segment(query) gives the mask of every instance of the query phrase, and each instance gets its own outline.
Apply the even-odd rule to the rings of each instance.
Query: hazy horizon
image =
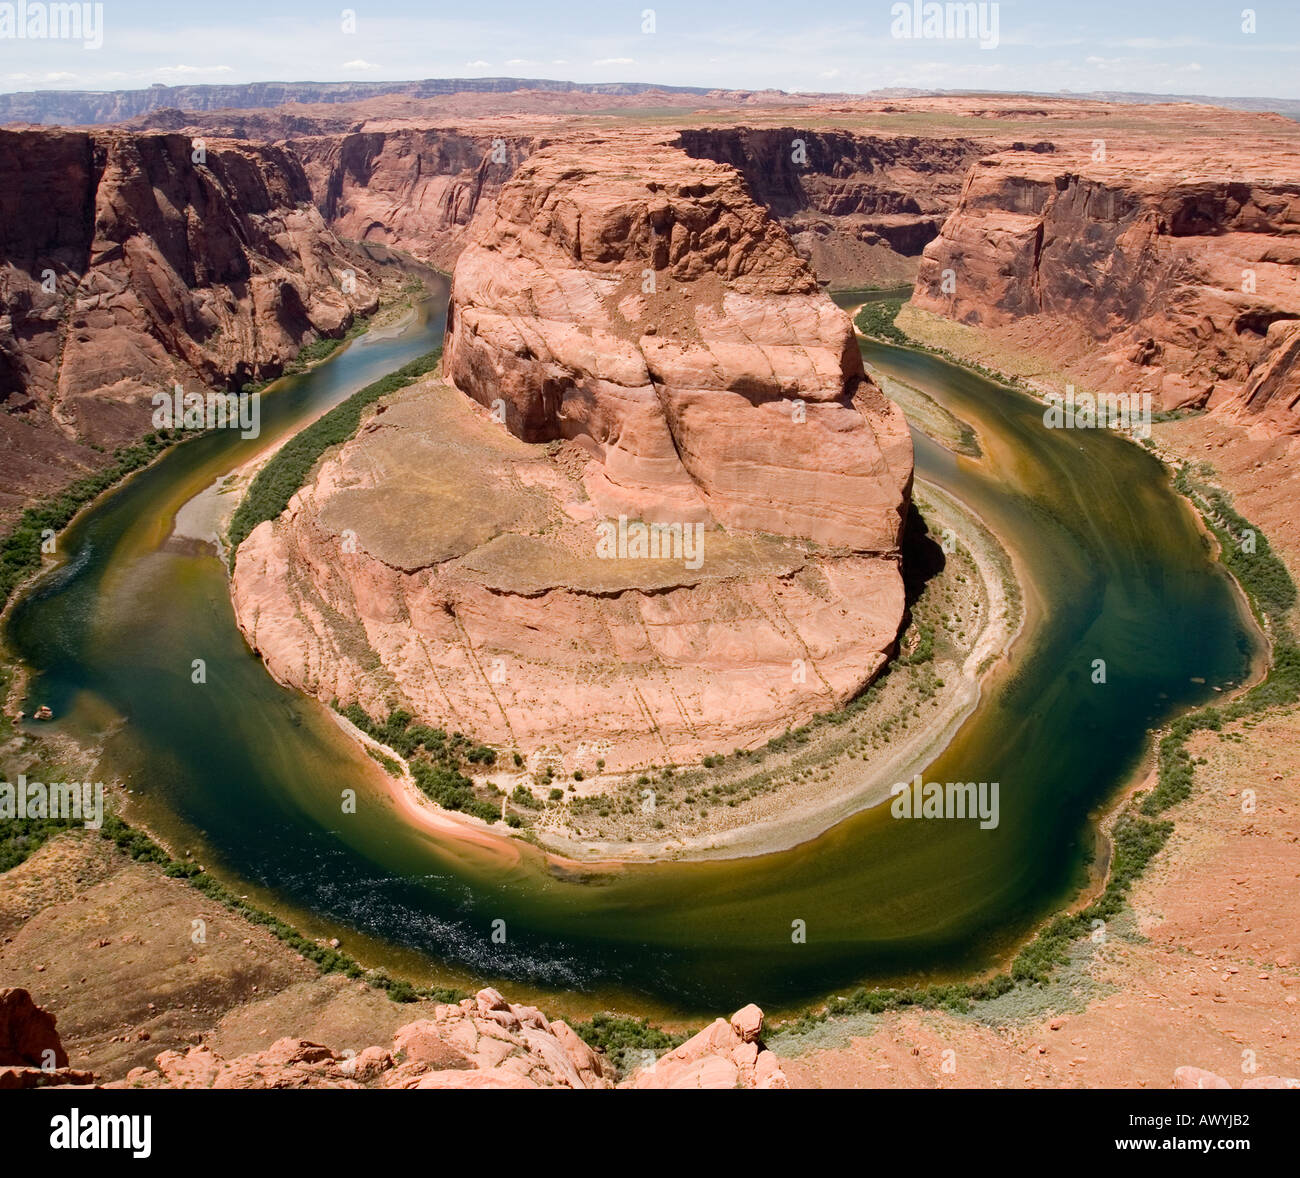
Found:
[[[489,15],[443,17],[413,0],[329,5],[290,0],[275,7],[236,0],[204,13],[130,0],[82,4],[86,25],[78,37],[42,38],[38,0],[0,3],[0,89],[6,91],[143,89],[151,85],[238,84],[272,81],[342,82],[505,77],[539,80],[855,94],[897,87],[1006,93],[1116,92],[1288,100],[1300,99],[1300,75],[1293,66],[1300,39],[1300,11],[1280,4],[1249,9],[1207,0],[1134,6],[1106,0],[1078,9],[1018,0],[973,4],[825,3],[810,14],[760,0],[740,11],[715,2],[603,4],[588,0],[547,7],[506,0]],[[956,25],[942,23],[949,8],[959,11]],[[1253,12],[1253,31],[1247,30],[1243,12]]]

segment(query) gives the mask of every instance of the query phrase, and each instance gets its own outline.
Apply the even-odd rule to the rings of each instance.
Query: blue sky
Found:
[[[800,2],[669,0],[465,3],[346,0],[329,3],[277,0],[152,4],[129,0],[103,0],[103,47],[87,48],[77,41],[6,39],[0,2],[0,90],[136,88],[160,81],[167,84],[272,80],[373,80],[510,75],[588,81],[640,81],[720,87],[861,92],[888,86],[1048,91],[1125,90],[1300,99],[1300,3],[1284,0],[1254,3],[1256,32],[1242,32],[1242,11],[1251,0],[1143,3],[1102,0],[1080,3],[1004,0],[997,4],[997,46],[984,48],[974,39],[901,39],[891,35],[892,0]],[[355,11],[355,32],[343,31],[343,9]],[[654,32],[642,32],[645,9],[654,9]]]

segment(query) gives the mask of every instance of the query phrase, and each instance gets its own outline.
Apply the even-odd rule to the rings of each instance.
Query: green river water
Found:
[[[439,840],[404,821],[375,781],[375,766],[347,740],[321,706],[277,686],[247,649],[234,623],[223,565],[211,551],[170,538],[174,512],[217,478],[346,395],[442,341],[444,288],[402,334],[363,338],[309,373],[281,381],[264,395],[260,440],[223,430],[184,443],[100,501],[59,539],[66,561],[14,606],[5,637],[10,651],[33,671],[27,709],[48,702],[67,731],[104,741],[104,760],[92,780],[114,775],[131,787],[130,813],[243,892],[315,935],[339,935],[353,955],[419,979],[461,984],[486,979],[569,1010],[615,1005],[655,1014],[713,1014],[747,1001],[786,1011],[861,981],[900,982],[959,976],[992,965],[1085,879],[1093,814],[1139,765],[1152,725],[1243,680],[1256,648],[1226,575],[1212,562],[1191,511],[1173,492],[1159,463],[1136,445],[1102,431],[1047,431],[1038,403],[923,352],[864,343],[869,364],[924,391],[975,430],[983,456],[958,457],[915,431],[918,475],[962,499],[1016,552],[1038,609],[1034,626],[925,779],[1000,782],[1001,823],[992,831],[967,821],[893,821],[886,806],[861,813],[795,850],[760,857],[576,875],[553,871],[528,846],[521,857]],[[340,790],[359,789],[359,813],[340,817]],[[1092,659],[1107,660],[1107,685],[1091,683]],[[191,684],[191,660],[206,659],[207,684]],[[806,944],[791,941],[794,920],[806,922]],[[491,938],[494,920],[506,921],[505,944]]]

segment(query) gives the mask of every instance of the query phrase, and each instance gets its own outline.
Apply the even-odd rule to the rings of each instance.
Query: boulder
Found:
[[[0,1067],[10,1066],[44,1068],[48,1070],[67,1067],[69,1061],[56,1029],[56,1018],[37,1005],[26,989],[9,987],[0,989]]]
[[[1231,1089],[1229,1082],[1217,1074],[1195,1066],[1181,1066],[1175,1070],[1174,1076],[1173,1087],[1177,1089]]]

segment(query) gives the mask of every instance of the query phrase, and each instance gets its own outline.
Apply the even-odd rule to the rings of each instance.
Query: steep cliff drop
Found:
[[[820,280],[844,287],[912,282],[920,254],[955,205],[970,165],[989,152],[1012,146],[1008,139],[934,138],[808,130],[793,126],[756,128],[729,125],[664,131],[657,141],[700,159],[731,165],[740,172],[752,197],[790,234],[797,251],[812,263]],[[316,202],[328,224],[344,238],[389,244],[449,270],[468,241],[468,227],[479,206],[496,201],[504,184],[525,159],[552,143],[567,142],[579,151],[588,133],[523,121],[468,120],[464,125],[412,126],[382,119],[352,132],[308,134],[277,123],[264,137],[289,136],[288,148],[301,159]],[[222,132],[246,129],[241,125],[217,124]]]
[[[849,320],[823,293],[785,234],[752,199],[735,170],[646,140],[618,139],[546,149],[531,157],[478,219],[455,271],[442,383],[432,380],[389,400],[295,497],[283,516],[258,527],[238,551],[232,587],[240,627],[277,677],[323,699],[358,702],[375,716],[396,706],[499,747],[557,757],[570,767],[595,754],[613,770],[754,746],[853,696],[878,673],[894,645],[905,607],[898,553],[913,473],[905,419],[864,374]]]
[[[0,207],[0,365],[0,445],[9,453],[0,513],[11,519],[24,506],[105,463],[113,447],[137,440],[151,428],[151,397],[181,382],[186,390],[234,386],[276,375],[304,344],[321,335],[340,336],[357,314],[376,308],[375,284],[322,220],[299,161],[284,149],[170,135],[99,131],[0,131]]]
[[[982,159],[973,167],[955,210],[924,252],[914,296],[915,306],[979,327],[1010,346],[1038,354],[1089,392],[1151,394],[1155,408],[1203,407],[1278,435],[1300,433],[1300,187],[1291,179],[1300,169],[1293,145],[1258,136],[1234,145],[1223,138],[1163,148],[1107,143],[1099,160],[1075,149],[1050,156],[1014,150]]]
[[[301,161],[314,198],[328,224],[345,239],[379,243],[400,248],[446,271],[450,271],[466,241],[467,230],[480,203],[490,203],[522,160],[546,142],[542,136],[464,132],[450,127],[425,128],[400,126],[382,130],[295,138],[288,147]]]

